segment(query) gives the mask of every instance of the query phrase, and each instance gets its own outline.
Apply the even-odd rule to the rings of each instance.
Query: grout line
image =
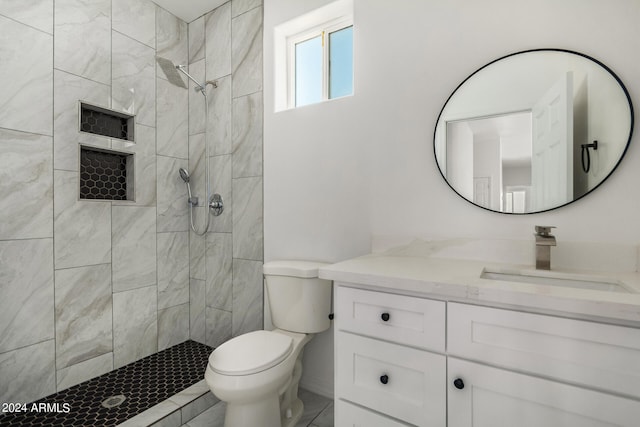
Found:
[[[53,366],[54,374],[55,390],[58,391],[57,349],[56,327],[57,323],[56,308],[56,285],[55,274],[56,270],[55,259],[55,172],[55,84],[55,31],[56,23],[55,18],[56,0],[53,0],[52,5],[52,61],[51,80],[52,84],[51,101],[52,114],[51,133],[51,169],[52,179],[51,183],[52,189],[52,228],[51,232],[52,250],[52,264],[53,310],[53,337],[54,343]]]
[[[28,24],[24,22],[18,21],[18,20],[3,14],[0,14],[0,17],[7,18],[5,19],[10,20],[16,23],[27,27],[37,31],[44,34],[52,36],[54,35],[55,28],[55,24],[53,27],[54,32],[49,32],[45,30],[36,27],[30,24]],[[52,17],[53,20],[55,20],[55,13],[52,12],[53,16]],[[55,8],[52,9],[55,10]]]

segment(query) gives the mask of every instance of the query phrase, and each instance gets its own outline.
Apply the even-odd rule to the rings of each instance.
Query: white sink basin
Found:
[[[616,292],[630,293],[632,291],[625,287],[621,282],[611,279],[570,274],[533,270],[517,271],[519,270],[492,270],[484,269],[480,276],[484,279],[533,284],[594,290]]]

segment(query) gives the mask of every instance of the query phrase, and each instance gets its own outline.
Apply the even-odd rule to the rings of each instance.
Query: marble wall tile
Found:
[[[174,85],[163,79],[156,79],[157,83],[157,154],[185,159],[188,159],[188,139],[189,121],[188,116],[189,108],[188,90]]]
[[[112,201],[113,205],[140,206],[155,206],[157,194],[156,187],[157,178],[156,165],[156,143],[155,138],[156,132],[155,128],[142,125],[136,125],[136,144],[125,143],[121,141],[113,140],[112,145],[114,149],[121,149],[135,153],[134,185],[135,195],[135,203],[128,201]]]
[[[193,195],[199,197],[199,206],[206,206],[206,171],[205,148],[205,133],[199,133],[201,134],[189,135],[189,166],[190,182]]]
[[[243,178],[233,179],[233,213],[233,253],[234,258],[240,258],[252,260],[263,260],[263,208],[262,177],[253,177],[251,178]]]
[[[80,76],[106,84],[111,84],[111,0],[56,0],[55,4],[54,51],[54,63],[56,68]]]
[[[72,171],[78,171],[79,155],[78,143],[83,143],[106,148],[110,148],[110,139],[78,131],[79,100],[95,105],[107,108],[111,107],[111,90],[109,85],[99,83],[61,71],[55,69],[54,77],[54,168]]]
[[[262,0],[232,0],[232,16],[235,17],[250,10],[262,5]]]
[[[204,280],[190,279],[190,329],[190,339],[202,343],[206,343],[206,319],[205,315],[206,305],[206,291],[205,293],[206,283]]]
[[[233,241],[231,233],[207,233],[206,269],[207,273],[206,290],[206,300],[207,306],[224,310],[231,311],[232,307],[232,283],[233,278],[232,263],[233,265],[232,250]]]
[[[231,74],[232,70],[231,63],[231,4],[227,2],[206,15],[205,14],[206,60],[206,73],[207,79],[211,80]]]
[[[0,88],[0,127],[48,135],[52,135],[52,113],[53,50],[53,36],[0,15],[0,26],[2,33],[0,40],[0,79],[3,83]]]
[[[157,232],[178,231],[187,231],[189,228],[189,216],[188,195],[186,187],[179,174],[179,168],[188,168],[187,160],[173,158],[171,157],[157,156]]]
[[[113,351],[112,332],[112,307],[111,264],[106,264],[60,270],[56,270],[55,275],[56,350],[56,365],[59,370]]]
[[[144,287],[156,284],[156,209],[152,207],[112,206],[112,258],[113,292],[118,292],[126,290]]]
[[[263,28],[262,7],[258,7],[232,19],[232,59],[233,81],[233,98],[238,97],[262,90],[262,49],[263,39],[262,32]]]
[[[53,35],[53,0],[24,0],[16,1],[6,0],[0,2],[0,14],[13,19],[24,24],[28,25]]]
[[[222,214],[218,216],[212,216],[209,230],[215,232],[226,232],[230,233],[234,230],[232,221],[233,215],[232,173],[232,155],[223,155],[209,158],[210,165],[211,185],[211,189],[212,193],[218,193],[223,197],[224,203],[224,210]]]
[[[227,77],[217,78],[217,88],[213,90],[213,96],[208,96],[209,110],[209,114],[207,122],[207,137],[210,148],[209,152],[210,156],[228,154],[232,154],[232,104],[231,81],[231,76],[225,76]]]
[[[205,256],[206,244],[206,234],[202,235],[198,235],[190,230],[189,243],[190,273],[190,278],[193,279],[206,280],[206,260]],[[207,214],[205,208],[199,208],[196,213],[199,218]],[[204,226],[200,226],[200,230],[204,228]]]
[[[156,10],[157,6],[151,0],[112,0],[112,28],[117,31],[130,37],[150,47],[155,49],[156,45],[156,28],[155,30]]]
[[[189,302],[189,236],[188,232],[171,232],[169,233],[158,233],[157,238],[158,291],[158,308],[161,309]]]
[[[158,311],[158,351],[165,349],[185,341],[189,339],[189,327],[190,323],[189,308],[189,302],[164,309]]]
[[[263,325],[263,283],[262,262],[238,259],[233,259],[233,299],[232,322],[232,331],[234,337],[250,331],[262,329]]]
[[[53,277],[53,243],[52,239],[0,241],[0,310],[0,353],[54,338],[54,303],[53,298],[54,292]]]
[[[117,368],[157,352],[157,286],[149,286],[149,287],[120,292],[113,294],[113,331],[114,353],[114,368]]]
[[[103,201],[78,201],[78,172],[54,171],[54,209],[55,265],[58,269],[89,265],[111,263],[111,203]]]
[[[62,369],[58,369],[56,373],[57,391],[63,390],[109,372],[113,369],[113,353],[111,352],[99,356],[70,366]]]
[[[136,115],[136,122],[150,126],[155,126],[156,113],[155,60],[155,50],[150,47],[131,38],[114,31],[112,35],[112,108]]]
[[[53,142],[51,137],[29,133],[0,129],[0,240],[53,237],[53,165],[52,146]]]
[[[27,403],[56,392],[55,365],[55,347],[53,339],[12,351],[0,354],[0,393],[0,402],[8,403],[13,402]]]
[[[193,21],[188,24],[188,34],[189,56],[189,64],[191,64],[205,58],[205,17],[201,15],[201,17]]]
[[[201,92],[195,90],[196,84],[189,80],[189,135],[197,134],[205,132],[205,98]],[[205,60],[203,59],[189,65],[189,73],[199,82],[205,82]],[[208,97],[216,96],[216,91],[210,84],[206,88],[206,92]]]
[[[187,65],[189,52],[188,39],[187,24],[161,7],[156,8],[156,43],[157,55],[173,61],[176,65],[180,64]],[[164,77],[158,66],[158,76]]]
[[[261,176],[263,169],[263,160],[262,156],[263,152],[263,99],[262,92],[257,92],[249,95],[233,99],[233,178],[242,177]]]
[[[232,338],[232,313],[229,311],[221,310],[207,306],[206,311],[206,344],[215,348]]]

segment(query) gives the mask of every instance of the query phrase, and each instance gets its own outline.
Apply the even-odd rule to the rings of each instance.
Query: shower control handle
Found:
[[[209,208],[211,213],[215,216],[219,216],[224,210],[224,203],[223,199],[221,195],[217,193],[216,193],[211,196],[211,198],[209,202]]]

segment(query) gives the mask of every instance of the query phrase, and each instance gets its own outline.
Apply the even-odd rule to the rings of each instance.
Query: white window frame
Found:
[[[296,108],[296,44],[321,36],[322,52],[322,97],[320,103],[329,100],[329,74],[330,70],[329,57],[329,35],[340,30],[353,26],[353,20],[351,16],[346,16],[328,22],[324,24],[291,36],[287,38],[287,105],[291,108]]]
[[[274,106],[276,112],[295,108],[295,44],[321,34],[323,30],[326,37],[330,33],[354,25],[353,12],[353,0],[337,0],[327,5],[299,16],[276,26],[274,32]],[[323,52],[323,101],[328,100],[328,47]],[[355,88],[352,88],[352,96]]]

